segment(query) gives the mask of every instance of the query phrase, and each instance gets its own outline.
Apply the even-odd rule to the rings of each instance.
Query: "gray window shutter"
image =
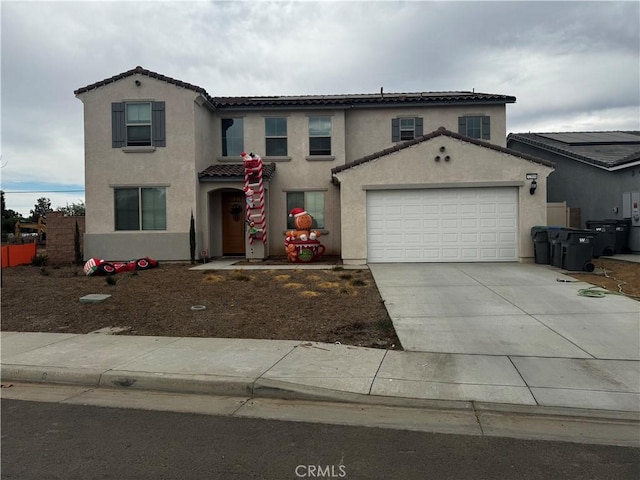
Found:
[[[166,147],[165,117],[165,102],[153,102],[152,107],[152,144],[157,147]]]
[[[126,128],[125,121],[125,103],[112,103],[112,148],[121,148],[125,146],[126,138],[125,132]]]
[[[414,118],[415,132],[415,137],[418,137],[423,135],[423,119],[420,117],[416,117]]]
[[[482,119],[482,139],[485,140],[489,140],[490,138],[490,117],[488,116],[483,116]]]
[[[467,133],[466,126],[466,117],[459,117],[458,126],[458,133],[464,135],[468,134]]]
[[[399,142],[400,140],[400,121],[398,118],[394,118],[393,120],[392,118],[392,142]]]

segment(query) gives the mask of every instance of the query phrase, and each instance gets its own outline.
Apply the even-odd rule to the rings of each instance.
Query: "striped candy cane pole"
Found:
[[[241,155],[243,159],[244,163],[244,167],[245,179],[244,184],[246,189],[250,188],[249,184],[251,183],[251,179],[250,179],[252,171],[250,166],[250,162],[251,158],[249,155],[242,151]],[[246,218],[249,228],[251,225],[251,209],[247,204],[246,209]],[[253,235],[249,234],[249,243],[253,245]]]
[[[265,206],[264,195],[263,172],[263,163],[261,158],[257,155],[258,165],[257,169],[258,179],[258,184],[259,182],[258,190],[260,210],[260,227],[262,234],[262,240],[265,245],[267,240],[266,229],[266,223]]]

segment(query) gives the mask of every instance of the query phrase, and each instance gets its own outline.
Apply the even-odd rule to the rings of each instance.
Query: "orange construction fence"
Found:
[[[31,264],[33,258],[36,254],[37,250],[37,246],[35,242],[34,243],[19,245],[3,245],[1,249],[1,268],[17,266],[18,265]]]

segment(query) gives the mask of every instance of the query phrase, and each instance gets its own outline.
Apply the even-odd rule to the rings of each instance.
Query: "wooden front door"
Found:
[[[222,217],[223,255],[245,255],[245,195],[241,192],[227,192],[222,194]]]

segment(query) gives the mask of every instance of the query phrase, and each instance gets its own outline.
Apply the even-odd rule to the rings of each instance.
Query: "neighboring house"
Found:
[[[284,232],[292,226],[288,214],[295,207],[302,207],[312,215],[328,255],[340,255],[345,263],[360,264],[369,261],[518,261],[534,257],[529,228],[546,222],[546,178],[553,169],[552,163],[506,149],[506,104],[516,102],[512,96],[465,92],[392,93],[266,97],[212,97],[204,89],[139,67],[74,91],[84,105],[86,210],[85,256],[124,260],[148,255],[158,260],[188,260],[190,214],[196,218],[197,253],[212,257],[241,255],[252,259],[284,254]],[[264,161],[268,242],[248,242],[243,187],[242,151],[258,153]],[[537,175],[537,192],[530,194],[530,174]]]
[[[580,209],[581,225],[584,229],[588,220],[619,219],[624,218],[623,193],[640,191],[640,132],[609,131],[605,132],[529,133],[513,133],[508,136],[507,144],[510,149],[548,160],[555,164],[555,171],[549,176],[547,184],[547,201],[552,202],[566,202],[568,207]]]

